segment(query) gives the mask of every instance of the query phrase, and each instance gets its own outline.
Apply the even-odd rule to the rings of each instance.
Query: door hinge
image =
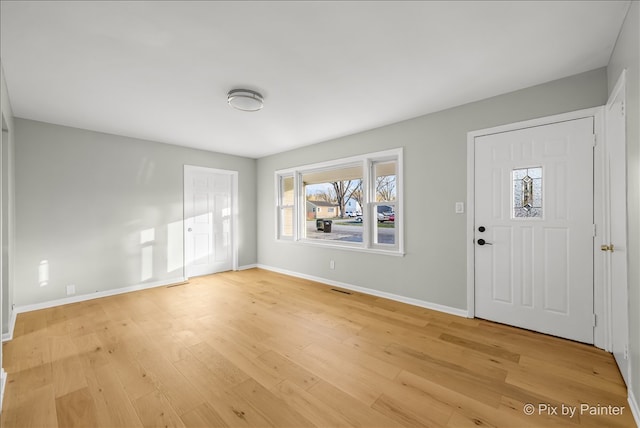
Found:
[[[595,134],[592,135],[593,140],[592,143],[593,143],[593,147],[596,147],[597,143],[597,135]]]
[[[628,358],[629,349],[629,345],[627,344],[625,344],[624,347],[624,354],[623,356],[626,361]]]
[[[597,326],[597,315],[595,314],[593,314],[593,318],[592,322],[594,328],[595,327]]]
[[[621,102],[621,116],[625,116],[625,102]]]
[[[595,238],[597,235],[597,229],[596,224],[593,224],[593,237]]]

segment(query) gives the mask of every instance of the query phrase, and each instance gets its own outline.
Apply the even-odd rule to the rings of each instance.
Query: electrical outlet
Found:
[[[329,266],[331,270],[334,270],[335,268],[335,262],[334,260],[330,260],[330,262]]]
[[[75,285],[71,284],[73,285],[67,285],[66,288],[66,292],[67,296],[74,295],[76,292]]]

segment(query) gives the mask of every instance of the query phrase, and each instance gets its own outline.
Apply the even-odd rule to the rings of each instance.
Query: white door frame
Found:
[[[467,312],[469,318],[473,318],[475,314],[475,207],[475,139],[482,136],[511,131],[589,117],[594,117],[594,133],[596,137],[594,152],[594,219],[596,238],[594,242],[594,255],[600,253],[600,231],[604,231],[604,151],[602,142],[604,138],[604,107],[597,107],[524,121],[468,132],[467,137]],[[604,272],[604,265],[602,257],[594,257],[594,312],[596,316],[594,330],[594,345],[599,348],[606,349],[606,344],[609,340],[608,319],[609,308],[605,307]]]
[[[607,307],[612,308],[607,314],[608,329],[607,330],[608,336],[605,349],[610,352],[614,352],[613,345],[614,326],[613,315],[613,301],[614,285],[612,281],[612,275],[610,263],[610,254],[605,253],[604,257],[606,261],[605,284],[605,296],[607,299]],[[611,185],[609,171],[609,167],[605,165],[605,205],[606,209],[605,214],[605,224],[602,244],[612,244],[611,229],[612,225],[611,206],[609,191]],[[610,94],[606,107],[608,113],[612,107],[620,94],[623,98],[623,103],[626,103],[625,95],[626,79],[626,69],[623,69],[613,89]],[[626,308],[625,319],[627,333],[626,342],[628,348],[629,343],[629,337],[628,320],[629,308]],[[625,236],[624,246],[627,256],[626,264],[629,265],[627,236]],[[625,380],[629,379],[630,372],[627,360],[626,376]],[[609,153],[606,149],[608,143],[613,145],[613,140],[605,142],[605,152]],[[605,122],[608,127],[610,124],[605,118]],[[625,219],[628,217],[625,211]],[[625,198],[626,196],[626,185],[625,187]],[[624,161],[626,163],[626,153]],[[626,164],[624,166],[626,172]],[[626,142],[621,143],[626,145]]]
[[[231,204],[232,208],[231,223],[232,267],[234,271],[238,271],[238,171],[219,169],[185,164],[183,170],[183,276],[186,280],[190,279],[187,275],[186,264],[187,232],[186,234],[186,203],[185,199],[187,192],[187,184],[184,178],[187,170],[196,171],[203,171],[220,174],[226,174],[230,176],[231,180]]]

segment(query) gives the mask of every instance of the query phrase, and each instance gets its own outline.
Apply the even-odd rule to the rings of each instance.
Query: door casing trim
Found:
[[[595,316],[594,337],[594,346],[604,349],[609,341],[608,322],[607,318],[609,310],[604,304],[605,299],[604,280],[604,265],[602,257],[596,257],[604,227],[604,134],[604,106],[570,112],[513,123],[467,132],[467,310],[469,318],[475,318],[475,248],[474,241],[475,233],[474,229],[475,223],[475,139],[478,137],[523,129],[590,117],[594,118],[594,133],[596,137],[594,151],[594,216],[595,232],[593,253],[594,257],[594,312]]]

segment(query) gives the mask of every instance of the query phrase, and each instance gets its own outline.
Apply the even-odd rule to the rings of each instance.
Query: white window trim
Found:
[[[397,148],[388,150],[305,165],[275,171],[275,205],[276,209],[275,228],[275,239],[279,242],[363,252],[399,256],[404,256],[404,191],[403,148]],[[303,193],[302,178],[303,173],[325,169],[333,169],[344,165],[361,163],[363,168],[363,193],[365,193],[365,207],[361,207],[363,213],[370,212],[374,204],[385,204],[376,202],[370,193],[369,183],[372,179],[372,167],[375,162],[386,161],[397,161],[396,182],[396,199],[393,203],[395,207],[396,244],[374,244],[373,234],[375,228],[370,215],[363,215],[363,243],[354,243],[305,239],[300,232],[307,225],[300,223],[304,216],[306,222],[306,199]],[[293,238],[285,237],[280,237],[280,178],[284,176],[293,176],[295,193],[294,207]]]

